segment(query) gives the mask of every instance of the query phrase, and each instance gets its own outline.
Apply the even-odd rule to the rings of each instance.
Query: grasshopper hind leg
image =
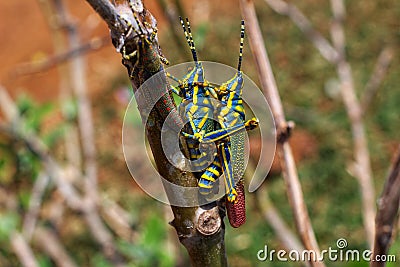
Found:
[[[218,158],[215,158],[213,162],[203,173],[200,178],[198,183],[200,195],[207,196],[213,193],[218,190],[218,183],[216,183],[217,179],[221,176],[222,172],[222,168]]]

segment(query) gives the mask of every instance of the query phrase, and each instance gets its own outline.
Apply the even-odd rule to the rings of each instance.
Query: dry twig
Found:
[[[64,17],[57,16],[57,11],[53,0],[38,0],[41,10],[50,30],[54,50],[55,54],[62,54],[69,50],[65,39],[64,28]],[[66,120],[67,131],[64,138],[64,143],[66,150],[66,158],[68,162],[76,168],[80,169],[82,165],[82,160],[78,130],[76,124],[69,122],[68,114],[63,114]],[[58,64],[57,68],[59,75],[60,105],[61,107],[65,107],[65,103],[72,99],[72,84],[70,77],[68,77],[69,69],[67,64]]]
[[[18,109],[4,87],[0,85],[0,108],[5,118],[5,120],[11,124],[14,123],[18,123],[16,122],[19,118],[19,113]]]
[[[55,263],[59,267],[77,267],[76,263],[73,260],[68,254],[61,242],[55,234],[50,230],[40,227],[36,229],[34,237],[35,240],[43,251],[45,251]]]
[[[108,44],[109,44],[109,37],[99,38],[98,37],[94,38],[88,42],[68,51],[64,52],[51,56],[43,60],[38,62],[34,62],[24,63],[16,67],[17,68],[13,71],[13,75],[19,76],[35,74],[41,72],[43,72],[49,69],[67,61],[73,59],[91,51],[95,51]]]
[[[56,161],[50,154],[48,150],[39,137],[38,137],[32,133],[28,134],[22,132],[21,130],[24,123],[23,119],[19,117],[18,110],[16,106],[4,88],[0,87],[0,109],[6,117],[8,124],[0,122],[0,132],[12,137],[23,142],[42,162],[45,168],[47,175],[53,179],[63,196],[71,207],[79,210],[82,206],[81,200],[78,194],[71,184],[67,181],[63,171],[59,164]]]
[[[380,198],[378,202],[378,210],[376,218],[376,228],[374,243],[373,254],[372,259],[382,259],[382,255],[387,255],[390,245],[393,229],[395,227],[396,219],[399,210],[400,192],[400,145],[399,145],[395,158]],[[385,266],[385,262],[371,261],[371,267],[378,267]]]
[[[163,10],[168,22],[170,27],[169,28],[173,38],[172,38],[179,49],[177,50],[184,50],[185,48],[183,41],[182,43],[182,39],[178,34],[178,30],[182,30],[181,29],[176,22],[179,15],[180,16],[185,17],[183,13],[177,14],[176,7],[173,7],[170,2],[169,4],[166,0],[158,0],[158,3],[162,10]],[[191,60],[191,57],[186,59]]]
[[[300,252],[304,250],[304,248],[301,244],[297,238],[286,224],[279,213],[279,212],[271,201],[268,194],[267,189],[262,192],[258,191],[254,192],[253,197],[255,203],[255,207],[264,219],[268,222],[275,232],[275,233],[287,251],[294,250]],[[245,175],[245,180],[250,182],[250,179],[255,172],[255,167],[253,162],[249,161],[246,168]]]
[[[253,2],[250,0],[240,0],[242,13],[247,23],[248,34],[250,42],[250,46],[255,60],[258,73],[262,88],[267,98],[271,108],[278,131],[283,136],[288,136],[289,127],[286,121],[282,105],[267,54],[255,11]],[[287,188],[287,192],[295,219],[297,230],[306,249],[314,251],[318,256],[319,248],[310,221],[304,199],[291,148],[286,138],[281,138],[278,136],[279,143],[277,148],[281,161],[283,173]],[[311,261],[310,266],[324,266],[323,262]]]
[[[265,0],[270,7],[277,13],[283,15],[288,16],[292,21],[305,35],[314,45],[325,59],[333,64],[338,60],[339,56],[336,50],[332,46],[326,38],[324,38],[322,34],[315,29],[310,21],[296,6],[290,3],[286,2],[282,0]]]
[[[82,57],[76,57],[71,60],[69,67],[69,70],[72,82],[72,88],[77,101],[78,111],[78,120],[84,164],[85,188],[88,199],[85,201],[96,201],[97,197],[97,164],[95,159],[96,155],[96,151],[94,141],[94,130],[91,106],[91,102],[87,94],[87,87],[85,71],[85,63]],[[59,24],[63,25],[68,41],[69,50],[75,50],[80,48],[80,42],[77,27],[71,21],[62,1],[63,0],[52,0],[54,3],[54,9],[59,19]]]
[[[50,154],[47,149],[39,138],[32,134],[27,135],[13,128],[6,124],[0,122],[0,132],[5,134],[25,144],[25,145],[31,152],[37,156],[39,160],[43,163],[45,170],[48,176],[51,177],[64,198],[67,202],[70,207],[77,210],[81,210],[83,208],[81,199],[78,193],[72,185],[68,182],[63,170]]]
[[[17,118],[14,122],[14,128],[8,125],[0,122],[0,132],[24,143],[29,150],[34,154],[35,154],[42,163],[48,176],[53,180],[70,208],[83,212],[85,218],[91,232],[94,237],[103,247],[105,255],[109,257],[117,266],[120,260],[112,236],[102,221],[98,213],[97,208],[94,204],[94,202],[83,201],[82,198],[70,182],[65,174],[67,173],[60,165],[50,154],[47,148],[43,143],[40,138],[31,133],[28,134],[21,132],[23,121],[21,118]],[[0,103],[7,102],[12,109],[16,108],[15,105],[8,96],[8,94],[0,89]],[[84,197],[89,198],[86,194]]]
[[[129,216],[128,212],[126,211],[120,206],[112,200],[102,198],[101,208],[101,212],[102,216],[108,225],[118,236],[127,241],[131,242],[135,242],[139,238],[139,234],[132,229],[131,228]]]
[[[10,240],[11,246],[17,256],[23,267],[37,267],[39,266],[35,258],[32,250],[24,238],[20,233],[15,232],[11,234]]]
[[[34,232],[38,218],[40,209],[42,202],[42,198],[46,188],[49,182],[49,176],[45,173],[40,173],[37,178],[32,189],[28,210],[25,215],[23,223],[23,228],[22,232],[25,238],[30,241]]]
[[[331,0],[331,4],[334,20],[331,27],[331,33],[334,46],[340,55],[339,60],[336,65],[337,72],[341,83],[341,93],[345,108],[351,124],[354,146],[354,161],[353,168],[355,177],[357,178],[361,189],[364,225],[368,243],[372,248],[374,232],[375,204],[375,195],[372,177],[372,173],[370,163],[370,159],[362,115],[362,110],[356,95],[351,66],[346,60],[345,49],[345,36],[343,22],[345,15],[345,8],[343,0]]]
[[[267,195],[263,194],[262,197],[262,201],[260,198],[260,193],[256,192],[255,191],[254,195],[256,206],[260,213],[271,226],[274,229],[275,233],[287,251],[292,251],[290,250],[298,251],[300,254],[304,249],[304,248],[286,224]]]
[[[394,57],[395,53],[393,47],[385,47],[379,55],[372,74],[368,82],[365,87],[363,95],[361,101],[362,113],[364,114],[367,112],[368,108],[376,95],[379,88],[383,80],[387,73],[390,64]]]
[[[311,41],[325,59],[329,62],[335,65],[341,84],[341,89],[342,97],[347,114],[351,123],[354,146],[354,156],[355,162],[352,169],[359,183],[362,196],[362,200],[364,224],[368,242],[372,245],[373,233],[374,228],[373,219],[375,215],[374,204],[375,193],[373,188],[372,175],[366,137],[362,117],[364,110],[361,106],[356,96],[352,72],[350,64],[346,61],[345,50],[345,37],[343,25],[343,21],[345,17],[345,7],[342,0],[331,0],[331,5],[334,19],[331,28],[331,34],[333,46],[316,31],[312,26],[309,20],[295,5],[279,0],[265,0],[275,11],[290,18],[296,26],[300,28]],[[375,80],[371,82],[371,87],[366,92],[374,93],[379,82],[380,72]],[[367,107],[369,100],[369,93],[367,93],[365,101]]]
[[[97,174],[96,151],[94,140],[94,128],[92,116],[91,103],[87,93],[87,88],[85,72],[85,64],[82,57],[74,57],[69,65],[69,71],[72,82],[72,89],[77,101],[78,113],[78,121],[80,137],[82,148],[84,166],[83,170],[84,184],[84,194],[83,199],[85,203],[84,208],[84,217],[94,238],[102,245],[105,255],[111,259],[117,265],[120,260],[111,234],[105,226],[100,217],[97,208],[98,201],[97,184]],[[71,21],[62,1],[60,0],[53,0],[54,11],[56,11],[59,26],[60,24],[65,31],[68,42],[68,50],[76,50],[80,48],[80,40],[76,26]]]

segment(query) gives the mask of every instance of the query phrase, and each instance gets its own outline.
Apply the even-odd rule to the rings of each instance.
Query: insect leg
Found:
[[[230,202],[236,202],[237,198],[237,193],[235,187],[235,182],[233,174],[233,171],[231,163],[231,157],[230,144],[229,142],[225,142],[219,145],[219,154],[221,158],[222,164],[222,168],[224,172],[225,176],[225,184],[226,188],[227,200]]]
[[[221,164],[218,157],[216,157],[213,162],[204,172],[199,180],[198,185],[200,188],[199,190],[202,195],[206,195],[210,194],[214,185],[216,180],[221,176],[222,172]]]
[[[183,82],[182,81],[174,76],[168,72],[166,72],[166,76],[171,79],[178,83],[180,86]]]
[[[251,130],[258,127],[254,125],[258,125],[258,120],[254,119],[248,121],[244,124],[237,124],[233,126],[216,130],[211,132],[206,133],[203,137],[202,140],[203,143],[209,143],[217,141],[222,140],[238,132],[240,132],[246,130]]]
[[[176,95],[181,96],[181,91],[179,87],[177,87],[170,85],[170,87],[173,93],[178,94]]]

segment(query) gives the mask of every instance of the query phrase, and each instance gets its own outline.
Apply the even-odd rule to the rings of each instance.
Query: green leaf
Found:
[[[53,105],[49,103],[50,104],[46,104],[38,106],[38,105],[34,106],[31,110],[27,111],[27,113],[25,117],[26,130],[29,131],[39,132],[41,128],[43,121],[44,120],[46,115],[48,115],[52,110],[53,112]]]
[[[125,118],[124,120],[126,124],[127,122],[129,126],[136,127],[142,127],[142,120],[140,116],[139,112],[127,112],[129,113],[125,113]],[[133,97],[130,104],[130,105],[135,106],[137,106],[136,100]],[[123,126],[126,127],[126,125]]]
[[[154,215],[149,218],[149,219],[145,225],[144,229],[143,230],[142,243],[145,245],[149,247],[157,246],[165,239],[166,235],[165,222],[155,215]]]
[[[20,204],[23,208],[23,209],[27,210],[28,209],[31,195],[30,192],[28,192],[24,190],[20,191],[19,191],[18,195]]]
[[[43,139],[44,143],[49,147],[51,147],[55,145],[65,134],[66,130],[66,126],[64,125],[60,125],[57,127],[55,127],[55,129],[49,132]]]
[[[28,111],[32,109],[34,107],[34,103],[29,97],[25,95],[20,95],[22,96],[19,96],[16,102],[17,107],[21,115],[23,115]]]
[[[97,267],[112,267],[112,266],[105,258],[102,254],[96,254],[92,259],[92,264],[90,265]]]
[[[165,249],[166,239],[167,235],[166,223],[160,217],[156,215],[152,215],[147,221],[143,230],[143,234],[141,242],[142,246],[150,257],[146,263],[152,266],[156,265],[165,267],[174,266],[174,260],[173,255],[168,254],[168,253]]]
[[[365,261],[361,261],[359,262],[353,261],[355,262],[346,262],[346,266],[351,267],[368,267],[369,265],[369,263]]]
[[[62,112],[64,116],[67,120],[74,120],[77,116],[78,113],[77,108],[77,104],[75,100],[73,99],[69,99],[65,101],[63,101],[62,106]]]
[[[196,47],[197,50],[202,50],[205,45],[206,41],[206,38],[209,26],[207,22],[205,22],[198,25],[198,26],[193,36],[194,36]]]
[[[145,260],[146,256],[146,254],[142,247],[125,241],[118,241],[117,245],[120,252],[127,257],[139,262],[141,262]]]
[[[13,212],[10,212],[6,213],[0,214],[0,241],[4,241],[9,239],[9,235],[16,229],[19,222],[19,218],[17,214]]]
[[[37,256],[37,260],[38,262],[40,267],[51,267],[53,266],[50,258],[42,255],[41,254],[38,258]]]
[[[18,167],[20,171],[21,172],[27,175],[34,180],[36,179],[40,166],[40,164],[38,158],[29,151],[25,149],[22,149],[17,152],[18,160]]]

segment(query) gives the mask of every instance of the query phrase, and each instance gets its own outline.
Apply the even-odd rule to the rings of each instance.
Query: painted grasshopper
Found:
[[[191,50],[195,66],[182,80],[180,80],[167,73],[167,76],[179,83],[177,87],[172,86],[172,89],[175,93],[183,98],[182,104],[180,106],[180,113],[189,120],[189,124],[182,133],[186,137],[190,137],[186,139],[189,150],[189,156],[191,160],[195,161],[194,165],[203,169],[207,167],[205,171],[199,180],[200,193],[207,195],[211,186],[207,185],[204,181],[210,181],[215,182],[222,172],[221,165],[219,160],[213,160],[210,166],[210,160],[213,155],[202,154],[199,147],[201,143],[198,141],[204,133],[215,131],[215,121],[212,119],[214,114],[214,103],[211,102],[210,95],[214,99],[218,99],[218,95],[205,78],[204,69],[201,62],[198,61],[194,42],[191,34],[190,23],[186,20],[187,26],[187,30],[183,18],[179,18],[188,44]]]
[[[209,195],[216,181],[224,171],[226,184],[228,216],[232,226],[237,227],[244,223],[245,214],[244,207],[244,191],[241,179],[244,167],[243,151],[244,131],[255,128],[258,122],[255,118],[244,123],[244,111],[241,98],[243,83],[241,67],[244,30],[244,23],[242,23],[240,52],[238,72],[232,79],[220,86],[211,85],[205,78],[204,69],[201,62],[197,61],[197,55],[188,20],[187,21],[187,31],[181,18],[181,23],[195,62],[195,66],[181,81],[169,75],[168,76],[178,82],[178,86],[172,87],[173,91],[183,98],[183,104],[180,110],[181,114],[189,119],[189,125],[184,128],[182,134],[186,139],[189,149],[189,155],[192,160],[196,160],[197,167],[206,167],[204,172],[199,175],[199,182],[200,194]],[[126,39],[133,38],[139,38],[139,42],[132,42],[138,45],[132,46],[124,40],[120,47],[124,65],[128,67],[131,78],[141,76],[143,80],[132,83],[141,84],[156,73],[163,70],[162,63],[168,63],[161,54],[156,41],[157,28],[148,22],[140,23],[134,12],[123,17],[129,26],[125,35]],[[179,129],[183,128],[183,123],[168,92],[168,88],[161,88],[162,96],[156,104],[156,108],[161,115],[165,119],[172,114],[175,128]],[[215,155],[209,155],[201,152],[200,145],[215,143],[218,149],[215,158],[211,160]],[[143,100],[156,98],[153,92],[144,90]],[[215,106],[211,100],[221,100],[222,106]],[[240,180],[237,185],[234,180]],[[217,121],[213,120],[216,115]]]
[[[244,150],[245,130],[250,130],[258,127],[258,120],[254,118],[245,122],[245,116],[242,99],[243,79],[241,69],[244,32],[244,20],[241,25],[241,37],[238,70],[233,78],[220,86],[211,85],[205,78],[203,66],[198,60],[188,19],[186,18],[187,30],[181,17],[180,19],[187,42],[191,50],[195,63],[195,67],[181,80],[166,74],[178,83],[178,87],[173,87],[173,91],[183,98],[183,109],[181,113],[189,119],[189,124],[182,133],[186,138],[190,151],[190,160],[197,160],[198,166],[209,165],[200,176],[198,184],[202,195],[210,194],[217,179],[224,173],[225,179],[228,215],[232,226],[237,227],[245,222],[243,177],[244,169]],[[215,143],[217,147],[217,157],[208,165],[209,155],[202,154],[199,148],[201,144]],[[220,101],[220,106],[213,103],[212,98]],[[240,190],[239,195],[236,189]],[[212,120],[216,117],[217,121]]]

